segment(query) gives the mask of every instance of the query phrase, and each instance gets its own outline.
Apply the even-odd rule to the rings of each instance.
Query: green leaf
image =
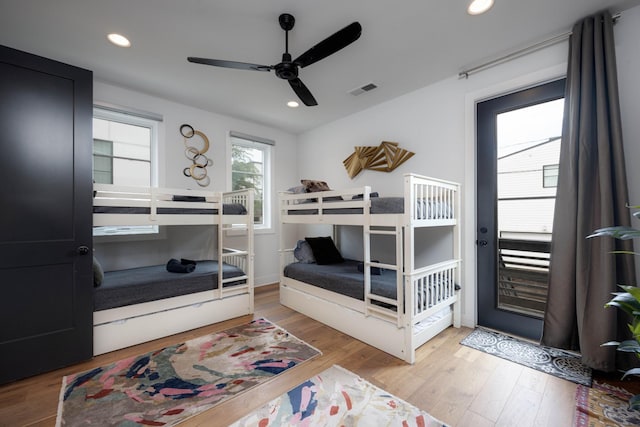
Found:
[[[615,250],[617,251],[612,251],[608,253],[615,254],[620,254],[631,255],[640,256],[640,253],[635,252],[631,251],[621,250]]]
[[[630,331],[634,337],[638,337],[640,334],[640,322],[637,321],[635,318],[633,323],[628,325]]]
[[[620,289],[621,288],[626,292],[630,294],[639,302],[640,302],[640,288],[634,286],[624,285],[619,285]]]
[[[612,300],[605,304],[605,307],[614,306],[619,308],[630,314],[631,314],[635,311],[640,311],[640,303],[631,293],[625,292],[627,293],[614,293],[615,296]]]
[[[620,345],[620,342],[616,341],[611,341],[601,344],[601,346],[616,346]]]
[[[625,352],[640,353],[640,343],[639,343],[635,340],[625,340],[619,344],[617,350],[620,351]]]
[[[640,394],[633,396],[629,401],[629,408],[633,410],[640,410]]]
[[[617,239],[626,240],[636,238],[640,238],[640,230],[635,229],[631,227],[625,226],[613,226],[595,230],[591,235],[587,236],[587,238],[597,237],[604,236],[608,236],[613,237]]]
[[[624,373],[624,374],[622,378],[623,379],[628,376],[631,375],[640,375],[640,368],[633,368],[628,370]]]

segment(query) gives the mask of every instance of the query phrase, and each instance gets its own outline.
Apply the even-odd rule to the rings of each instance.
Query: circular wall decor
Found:
[[[210,185],[210,178],[207,174],[206,168],[213,165],[213,160],[209,158],[204,154],[210,149],[210,143],[208,138],[203,132],[196,130],[189,124],[182,124],[180,127],[180,133],[184,138],[184,142],[185,148],[184,153],[186,158],[193,162],[190,166],[183,169],[183,174],[194,179],[199,186],[204,187]]]

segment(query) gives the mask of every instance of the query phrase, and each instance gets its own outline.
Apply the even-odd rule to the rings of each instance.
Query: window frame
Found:
[[[542,170],[542,187],[545,188],[557,188],[558,182],[559,168],[559,164],[549,164],[547,165],[543,165]],[[548,175],[547,172],[554,169],[555,169],[556,173],[555,174],[555,185],[547,185],[547,179],[553,176],[554,175]]]
[[[232,159],[233,147],[236,145],[261,150],[263,153],[263,198],[262,202],[263,208],[263,219],[262,223],[254,223],[254,231],[257,233],[270,233],[274,231],[273,216],[273,171],[275,142],[268,139],[231,131],[228,136],[227,141],[227,163],[229,166],[227,177],[229,191],[233,191],[233,166]]]
[[[93,109],[92,119],[95,118],[130,125],[144,127],[150,129],[149,164],[150,176],[149,178],[150,186],[154,187],[158,185],[158,149],[159,127],[162,120],[161,116],[151,113],[138,112],[99,104],[94,104]],[[93,237],[103,240],[120,239],[125,238],[128,240],[148,240],[164,237],[157,225],[148,225],[146,226],[107,226],[93,227]],[[92,146],[95,139],[102,140],[99,138],[92,138]],[[118,156],[111,156],[112,160]],[[146,160],[134,159],[137,161],[144,161]],[[92,154],[92,159],[96,155]]]

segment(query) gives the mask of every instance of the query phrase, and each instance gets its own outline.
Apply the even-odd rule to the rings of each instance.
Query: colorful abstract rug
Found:
[[[576,411],[574,419],[574,426],[579,427],[614,427],[640,426],[640,411],[634,410],[630,410],[628,406],[628,401],[632,393],[623,388],[594,380],[592,388],[580,385],[576,390]]]
[[[129,426],[141,425],[160,426],[173,425],[262,383],[303,362],[321,354],[321,352],[289,334],[288,332],[265,319],[258,319],[247,324],[191,340],[142,355],[121,360],[111,364],[63,378],[57,421],[58,426],[110,425]]]
[[[477,328],[462,340],[460,344],[479,350],[551,375],[571,381],[575,383],[590,386],[592,382],[592,369],[582,363],[579,356],[573,353],[549,347],[538,345],[489,330]]]
[[[345,369],[335,365],[306,381],[231,425],[233,427],[302,426],[306,427],[345,426],[371,427],[386,426],[400,426],[405,427],[416,426],[433,427],[446,425],[420,409],[386,392]]]

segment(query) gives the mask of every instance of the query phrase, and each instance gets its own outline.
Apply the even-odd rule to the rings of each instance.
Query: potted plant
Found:
[[[630,315],[631,321],[628,326],[633,338],[622,342],[612,341],[602,344],[604,346],[616,346],[618,351],[634,353],[640,361],[640,288],[633,286],[623,285],[619,285],[623,292],[617,292],[613,293],[614,297],[604,307],[617,307]],[[626,240],[640,237],[640,230],[624,226],[615,226],[596,230],[593,234],[587,237],[608,236],[613,237],[617,239]],[[629,408],[640,410],[640,393],[629,399]],[[640,368],[633,368],[626,371],[621,379],[623,379],[630,375],[640,376]],[[628,251],[614,251],[614,253],[640,255],[640,254]],[[632,214],[635,218],[640,218],[640,210]],[[637,210],[640,206],[630,207]]]

